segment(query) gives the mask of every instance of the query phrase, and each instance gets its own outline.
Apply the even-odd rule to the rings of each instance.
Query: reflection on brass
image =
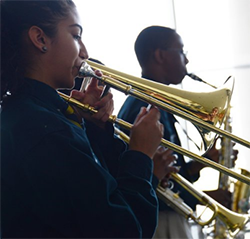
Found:
[[[199,191],[187,180],[183,177],[177,173],[172,173],[170,177],[176,181],[179,184],[186,190],[196,198],[198,199],[201,204],[212,210],[213,213],[210,218],[205,221],[201,219],[201,215],[197,216],[193,211],[183,200],[177,193],[172,192],[169,188],[165,189],[160,186],[157,187],[156,192],[158,197],[169,206],[173,208],[177,212],[184,216],[187,219],[191,219],[200,225],[203,226],[211,224],[212,221],[218,217],[225,225],[231,237],[234,238],[244,227],[250,218],[250,214],[240,214],[232,211],[228,209],[201,191]],[[126,134],[119,129],[115,128],[115,133],[128,144],[130,139]]]
[[[220,128],[229,107],[234,84],[234,80],[231,76],[222,87],[209,92],[192,92],[168,86],[160,83],[126,74],[91,61],[85,61],[79,71],[79,77],[91,76],[97,78],[102,82],[110,86],[115,89],[158,107],[193,123],[202,135],[203,141],[203,150],[205,151],[209,149],[215,138],[216,134],[227,137],[236,142],[250,148],[250,142],[240,138]],[[93,71],[97,69],[102,70],[103,76],[101,77],[96,76]]]
[[[215,126],[222,124],[231,98],[231,88],[224,86],[226,87],[210,92],[202,93],[190,92],[167,86],[163,84],[128,75],[106,67],[96,63],[88,61],[90,68],[86,62],[81,66],[78,77],[95,77],[105,84],[124,93],[138,98],[148,103],[159,107],[192,122],[197,127],[203,139],[204,146],[204,150],[208,150],[215,138],[215,133],[218,133],[250,148],[250,142],[242,139]],[[198,161],[221,172],[233,177],[245,183],[250,184],[250,178],[246,176],[237,173],[225,167],[206,158],[202,157],[164,139],[160,140],[162,145],[171,149],[176,152]],[[61,93],[60,94],[63,98],[71,104],[88,111],[91,113],[96,113],[95,109],[89,106],[85,106],[81,103]],[[129,130],[131,129],[132,125],[125,121],[114,116],[110,116],[109,121],[118,125],[122,128]],[[92,69],[98,69],[102,71],[103,75],[102,77],[96,76]],[[202,114],[211,119],[211,113],[214,122],[201,119]]]

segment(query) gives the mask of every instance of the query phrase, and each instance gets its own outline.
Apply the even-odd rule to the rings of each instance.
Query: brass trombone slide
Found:
[[[246,224],[250,219],[250,214],[242,214],[234,212],[230,210],[225,207],[203,192],[196,189],[195,188],[192,183],[191,183],[179,174],[177,173],[172,173],[171,175],[172,179],[179,184],[186,190],[196,198],[198,199],[200,203],[211,209],[213,213],[208,219],[204,220],[201,219],[201,215],[197,216],[194,212],[183,200],[178,194],[173,192],[168,188],[164,188],[158,185],[156,189],[156,193],[158,197],[164,202],[186,218],[187,219],[191,219],[198,223],[198,224],[202,226],[209,225],[218,216],[225,224],[231,237],[235,237],[238,233],[238,232],[242,230]],[[128,144],[130,139],[128,135],[116,128],[115,129],[115,133]]]
[[[221,124],[222,123],[228,107],[231,97],[231,93],[229,89],[222,89],[215,91],[212,97],[216,97],[220,102],[222,110],[213,117],[212,116],[202,109],[202,105],[198,104],[191,100],[186,99],[183,104],[181,94],[185,95],[187,92],[164,85],[160,83],[129,75],[115,70],[91,61],[86,61],[86,64],[83,64],[79,71],[79,77],[85,77],[90,76],[98,79],[105,84],[109,85],[111,87],[124,93],[135,97],[150,104],[157,106],[162,109],[190,121],[197,126],[201,134],[211,131],[222,136],[230,138],[233,141],[250,148],[250,142],[232,134],[213,125],[217,123]],[[92,69],[99,69],[103,72],[103,77],[96,76]],[[191,96],[199,100],[206,97],[204,95],[194,94]],[[205,142],[205,150],[207,150],[211,144],[212,139],[208,142]],[[202,114],[206,115],[204,120]],[[206,119],[211,116],[213,119]],[[210,98],[209,101],[214,100]],[[215,109],[211,109],[212,112]]]
[[[162,145],[173,150],[174,151],[179,153],[196,160],[202,163],[219,171],[237,179],[245,183],[250,185],[250,178],[243,175],[237,173],[232,170],[231,170],[224,166],[214,162],[206,158],[202,157],[187,150],[171,142],[164,139],[161,140],[161,145]],[[98,113],[96,112],[98,111],[91,106],[80,102],[71,97],[60,92],[57,93],[66,101],[70,104],[76,106],[76,107],[81,109],[92,114]],[[122,128],[126,129],[127,130],[131,130],[132,126],[133,125],[123,120],[118,118],[114,115],[109,116],[109,122],[116,124]]]
[[[225,207],[203,192],[198,190],[187,180],[178,173],[172,173],[171,175],[172,179],[183,187],[187,191],[200,201],[200,203],[211,209],[213,213],[208,219],[204,220],[201,219],[201,215],[197,216],[194,212],[183,200],[178,193],[174,193],[168,188],[164,188],[159,185],[156,190],[157,196],[164,202],[186,218],[187,219],[192,219],[197,223],[202,226],[209,225],[218,216],[225,224],[228,230],[230,236],[233,238],[237,235],[239,231],[243,229],[246,224],[250,219],[250,214],[242,214],[234,212],[230,210]],[[130,139],[128,135],[116,128],[115,129],[115,133],[122,139],[127,143],[129,143]]]
[[[229,232],[230,236],[234,238],[240,230],[242,230],[246,224],[250,219],[250,215],[248,214],[242,214],[234,212],[228,209],[222,205],[217,202],[206,194],[204,192],[196,190],[191,183],[180,175],[178,174],[173,173],[172,172],[171,177],[186,190],[199,200],[202,204],[208,207],[213,211],[213,215],[206,221],[202,221],[199,217],[195,218],[195,220],[199,225],[204,226],[209,224],[217,217],[219,217],[225,224],[226,225]]]

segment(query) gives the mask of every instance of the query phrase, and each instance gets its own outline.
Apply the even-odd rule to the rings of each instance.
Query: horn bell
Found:
[[[119,81],[125,84],[130,85],[136,90],[147,96],[157,100],[158,101],[163,103],[163,107],[157,105],[164,110],[164,104],[172,107],[186,113],[190,116],[192,116],[210,124],[215,127],[220,128],[229,108],[234,84],[234,78],[229,76],[229,78],[222,87],[209,92],[192,92],[181,89],[171,87],[164,84],[142,78],[137,77],[121,72],[115,70],[91,61],[86,61],[94,70],[98,69],[102,71],[103,75],[103,78],[108,77]],[[217,134],[200,126],[195,125],[201,136],[202,140],[199,145],[200,151],[204,154],[211,146]],[[108,83],[104,79],[104,83]],[[172,113],[171,110],[167,109]]]

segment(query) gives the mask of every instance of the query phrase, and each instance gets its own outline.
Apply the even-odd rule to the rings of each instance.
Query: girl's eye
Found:
[[[78,41],[81,40],[81,36],[79,35],[74,35],[74,37],[73,35],[74,39]]]

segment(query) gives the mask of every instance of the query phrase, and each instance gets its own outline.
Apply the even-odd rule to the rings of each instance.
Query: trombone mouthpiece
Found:
[[[85,62],[83,62],[80,68],[78,73],[78,77],[82,79],[82,83],[79,91],[81,92],[85,92],[85,91],[91,80],[94,75],[94,72],[89,65]]]
[[[90,66],[87,62],[83,62],[80,68],[78,73],[78,77],[82,78],[87,77],[96,77],[95,73],[94,72]]]

